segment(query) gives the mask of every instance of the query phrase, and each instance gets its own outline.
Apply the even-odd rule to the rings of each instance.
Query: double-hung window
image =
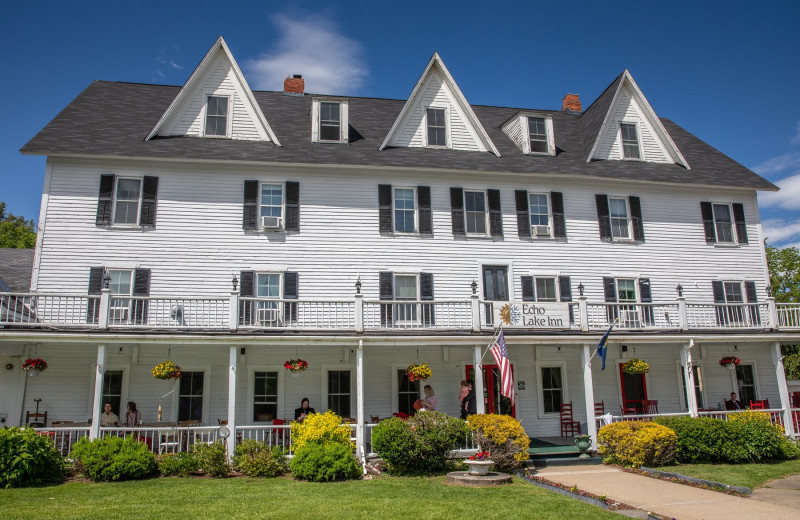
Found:
[[[621,326],[629,328],[640,328],[640,318],[637,304],[636,279],[617,278],[617,289],[620,315],[619,317]]]
[[[394,299],[397,301],[408,301],[413,303],[397,303],[396,321],[402,323],[415,323],[418,318],[417,305],[418,297],[418,275],[408,275],[396,274],[394,280],[394,288],[395,292]]]
[[[622,198],[608,197],[612,238],[618,238],[626,239],[630,238],[630,229],[629,222],[628,203],[626,198]]]
[[[620,123],[620,132],[622,144],[623,158],[628,159],[641,159],[640,146],[638,136],[637,127],[635,123]]]
[[[545,154],[549,153],[549,145],[548,140],[546,119],[543,117],[536,117],[532,116],[528,118],[530,153],[536,153]]]
[[[254,371],[253,408],[253,415],[252,420],[258,422],[268,421],[277,418],[278,398],[278,371]]]
[[[281,273],[257,273],[256,296],[258,299],[256,310],[257,314],[256,319],[258,325],[263,326],[281,326],[280,302],[268,300],[279,300],[281,293]]]
[[[394,188],[394,230],[397,232],[416,232],[416,219],[415,190],[412,188]]]
[[[327,408],[341,417],[351,417],[351,370],[328,370]]]
[[[743,363],[735,367],[736,377],[739,400],[746,405],[749,406],[750,402],[758,400],[757,394],[755,370],[753,364]]]
[[[261,226],[265,229],[272,229],[281,227],[281,220],[283,213],[283,184],[279,184],[261,183],[260,208]]]
[[[480,234],[485,235],[487,232],[487,218],[485,192],[481,191],[464,191],[465,207],[466,231],[469,234]]]
[[[714,204],[712,205],[716,238],[717,243],[734,243],[733,222],[731,208],[730,204]]]
[[[341,140],[341,104],[337,102],[319,102],[319,137],[320,141],[335,141],[337,142]]]
[[[745,315],[744,307],[740,304],[744,303],[742,287],[740,282],[724,282],[725,298],[725,302],[728,304],[726,316],[729,323],[740,323],[744,321]]]
[[[550,236],[550,217],[549,200],[547,194],[529,193],[529,211],[531,228],[534,236]]]
[[[118,224],[137,225],[140,212],[141,186],[141,179],[121,178],[117,178],[116,183],[116,188],[114,196],[114,216],[113,220],[114,224]]]
[[[553,366],[551,367],[541,367],[541,380],[543,407],[543,413],[559,413],[561,404],[564,402],[564,387],[562,379],[561,366]]]
[[[179,386],[178,409],[178,421],[203,421],[203,416],[204,382],[205,376],[205,372],[201,371],[183,371]]]
[[[555,277],[535,277],[536,301],[541,302],[557,302],[556,281]]]
[[[112,407],[112,411],[122,418],[122,395],[124,370],[106,370],[103,377],[103,391],[102,400],[100,404],[101,411],[105,403],[110,403]]]
[[[109,322],[116,324],[126,324],[130,322],[131,318],[131,310],[132,302],[131,298],[133,289],[133,270],[109,269],[108,274],[110,278],[109,287],[111,293]]]
[[[208,96],[207,100],[206,113],[205,136],[221,136],[223,137],[227,135],[228,103],[228,98],[221,96]]]
[[[430,108],[426,108],[427,130],[427,146],[443,147],[447,146],[446,109]]]

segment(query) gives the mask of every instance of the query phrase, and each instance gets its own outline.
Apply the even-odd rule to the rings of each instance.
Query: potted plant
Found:
[[[489,451],[482,451],[471,456],[463,462],[469,467],[468,475],[480,476],[484,476],[488,475],[489,467],[495,463],[491,460]]]
[[[646,361],[636,358],[634,358],[629,360],[622,365],[622,371],[627,374],[632,375],[639,375],[644,374],[649,372],[650,366]]]
[[[167,360],[155,366],[152,371],[153,379],[168,380],[178,380],[182,378],[181,368],[175,364],[172,360]]]
[[[591,447],[592,443],[592,439],[590,435],[586,434],[582,434],[575,437],[575,443],[581,454],[580,454],[579,458],[591,458],[587,453]]]
[[[29,376],[33,377],[38,376],[40,372],[42,372],[47,369],[47,363],[44,359],[38,358],[29,358],[24,361],[22,366],[23,370],[27,372]]]
[[[734,371],[735,367],[741,363],[740,359],[734,356],[726,356],[719,360],[719,364],[724,367]]]
[[[406,371],[409,378],[409,381],[413,382],[422,380],[426,380],[432,376],[432,372],[427,363],[426,362],[421,364],[412,364],[407,367]]]
[[[309,365],[307,361],[297,358],[299,359],[290,359],[284,363],[284,368],[290,371],[292,375],[296,377],[302,372],[308,369]]]

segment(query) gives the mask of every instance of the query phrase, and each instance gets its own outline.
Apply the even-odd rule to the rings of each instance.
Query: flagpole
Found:
[[[499,327],[493,336],[492,340],[490,342],[487,347],[484,351],[480,359],[481,365],[483,359],[490,349],[494,344],[502,331],[503,324],[501,322]]]
[[[600,346],[601,345],[598,345],[590,358],[587,363],[587,366],[591,364],[591,362],[596,355],[599,350]],[[609,329],[609,333],[611,329],[612,328],[617,324],[619,320],[618,316],[612,324]],[[605,343],[607,344],[607,339]]]

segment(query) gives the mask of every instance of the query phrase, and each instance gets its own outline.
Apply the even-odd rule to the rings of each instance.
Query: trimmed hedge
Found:
[[[320,443],[307,444],[296,451],[290,463],[293,478],[316,482],[355,479],[361,475],[361,467],[354,456],[351,448],[342,444],[334,443],[325,445]]]
[[[10,428],[5,427],[0,430],[0,486],[5,488],[31,486],[51,482],[60,482],[63,478],[64,466],[62,457],[55,449],[50,437],[37,434],[32,428],[21,429],[17,427]]]
[[[214,477],[225,477],[230,471],[230,467],[226,459],[226,447],[224,443],[220,442],[214,442],[209,444],[195,444],[193,447],[193,453],[202,472]]]
[[[155,457],[146,444],[131,437],[125,439],[115,436],[110,436],[91,441],[86,438],[82,439],[75,444],[70,455],[74,459],[77,471],[93,481],[111,481],[147,478],[155,473],[156,469]]]
[[[167,453],[157,456],[157,463],[160,474],[164,476],[172,476],[185,477],[200,470],[200,465],[194,453],[188,452],[181,452],[177,453]]]
[[[664,465],[674,461],[677,442],[677,435],[671,428],[651,422],[618,422],[603,427],[598,434],[599,451],[605,462],[636,467],[643,466]]]
[[[245,475],[252,477],[274,477],[287,471],[288,467],[284,450],[278,446],[270,446],[266,441],[244,440],[235,447],[233,458],[233,467]]]
[[[500,471],[510,471],[522,465],[529,457],[528,449],[530,444],[530,439],[517,419],[506,415],[492,414],[485,414],[481,415],[470,415],[467,419],[467,424],[474,434],[481,451],[489,451],[491,460],[495,462],[494,467]]]

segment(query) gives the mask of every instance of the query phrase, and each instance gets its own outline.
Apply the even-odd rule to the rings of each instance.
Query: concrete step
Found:
[[[544,458],[538,457],[529,459],[525,465],[529,468],[541,468],[548,467],[569,466],[592,465],[601,465],[603,460],[599,457],[580,458],[576,456],[565,457],[550,457]]]

